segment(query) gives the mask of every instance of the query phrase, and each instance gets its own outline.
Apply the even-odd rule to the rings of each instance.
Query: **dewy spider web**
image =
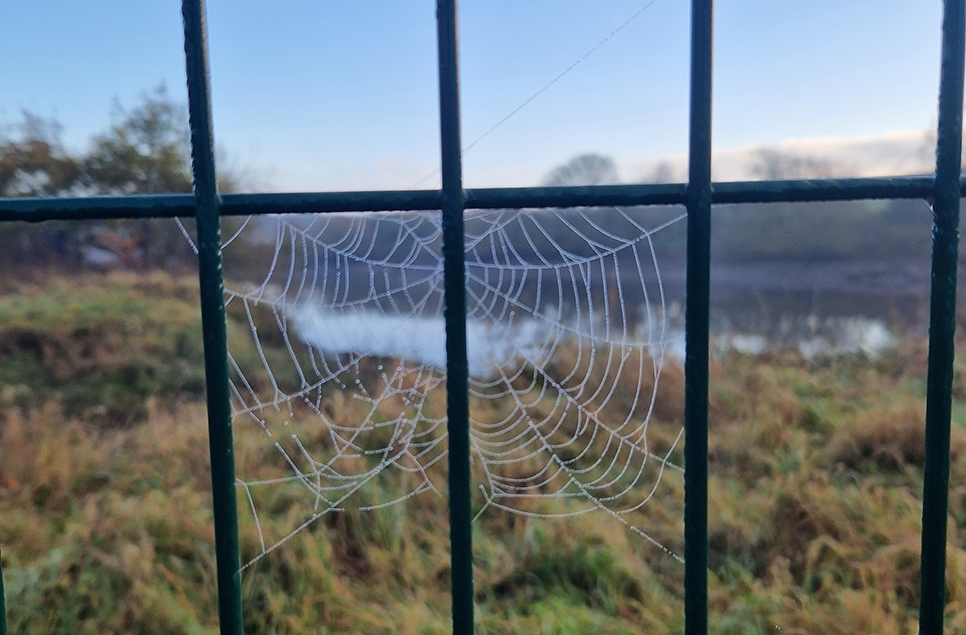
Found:
[[[272,253],[267,273],[229,287],[226,297],[228,315],[251,329],[230,338],[236,435],[257,433],[277,457],[272,468],[251,479],[240,464],[238,483],[261,543],[247,567],[323,516],[353,508],[368,510],[399,503],[416,494],[439,493],[445,488],[445,371],[440,214],[436,213],[379,213],[282,217],[250,223],[243,231],[275,236],[257,247]],[[508,512],[538,517],[570,516],[598,510],[608,514],[676,559],[680,558],[645,531],[642,511],[669,473],[683,471],[670,457],[680,451],[681,421],[661,421],[656,444],[652,419],[669,342],[664,293],[654,241],[655,234],[683,217],[638,210],[594,209],[542,211],[501,210],[466,214],[466,257],[472,454],[478,514]],[[261,526],[275,489],[284,486],[304,501],[302,518],[286,535],[268,536]],[[232,246],[225,250],[231,278]]]

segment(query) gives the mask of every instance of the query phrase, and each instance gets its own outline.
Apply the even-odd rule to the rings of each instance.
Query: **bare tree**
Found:
[[[620,182],[615,162],[611,158],[598,154],[590,153],[576,156],[564,164],[553,169],[544,179],[544,186],[589,185],[612,184]]]
[[[25,111],[20,122],[0,127],[0,197],[41,197],[74,195],[188,193],[192,191],[187,106],[172,99],[162,85],[147,93],[131,110],[116,106],[111,128],[93,138],[87,153],[72,153],[61,144],[61,125],[54,119],[47,119]],[[74,225],[56,221],[37,225],[15,224],[0,233],[0,263],[6,266],[56,262],[72,268],[85,265],[131,267],[169,267],[193,262],[193,255],[177,226],[168,220],[142,219],[138,221],[107,221]],[[245,185],[245,176],[232,169],[220,171],[219,186],[223,192]],[[225,219],[226,230],[236,222]]]
[[[11,137],[0,133],[0,197],[23,197],[54,196],[66,194],[79,183],[81,175],[81,167],[79,161],[67,153],[60,141],[62,128],[55,119],[48,120],[24,110],[21,122],[10,127],[14,133]]]
[[[750,170],[754,175],[763,179],[829,178],[842,175],[844,170],[841,166],[827,159],[796,155],[782,152],[774,149],[761,149],[756,152],[755,162]]]
[[[934,173],[936,165],[937,139],[937,131],[934,125],[922,131],[922,137],[917,155],[922,161],[922,173]],[[961,168],[961,173],[966,174],[966,146],[964,146],[962,151]]]
[[[670,183],[674,181],[675,175],[675,170],[670,161],[665,160],[658,163],[647,173],[643,176],[642,181],[645,183]]]

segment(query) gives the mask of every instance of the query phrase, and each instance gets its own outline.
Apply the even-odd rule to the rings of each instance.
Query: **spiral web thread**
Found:
[[[226,246],[229,281],[225,307],[235,323],[248,323],[251,332],[230,334],[235,435],[253,433],[264,440],[269,469],[246,481],[246,465],[239,465],[238,486],[258,532],[260,548],[246,568],[324,516],[349,509],[370,510],[401,503],[413,496],[445,492],[445,372],[440,214],[436,213],[378,213],[280,217],[244,224],[239,231],[275,236],[259,244],[271,263],[263,273],[239,272],[238,278],[251,281],[232,284],[232,250],[252,245],[241,240]],[[500,210],[466,214],[467,324],[470,362],[471,440],[477,514],[507,512],[536,517],[564,517],[600,510],[675,559],[681,558],[646,531],[646,507],[669,475],[680,477],[681,421],[652,421],[669,344],[664,292],[653,236],[684,216],[614,208],[541,211]],[[282,488],[301,501],[302,518],[285,536],[267,536],[261,523]]]

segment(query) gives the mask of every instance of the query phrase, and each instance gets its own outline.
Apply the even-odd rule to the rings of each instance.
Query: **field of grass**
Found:
[[[199,316],[194,281],[162,275],[49,278],[0,288],[0,535],[11,633],[215,633],[217,620]],[[711,614],[714,633],[916,633],[925,357],[923,342],[910,340],[884,358],[841,357],[809,361],[795,353],[775,351],[757,357],[729,354],[712,364],[710,464]],[[429,492],[384,509],[329,514],[243,572],[246,629],[252,633],[448,633],[449,574],[445,499]],[[683,624],[682,565],[607,516],[594,513],[555,521],[488,511],[474,527],[479,633],[680,633]],[[949,632],[966,631],[966,365],[958,361],[955,391],[947,595]],[[680,479],[668,479],[638,520],[651,535],[681,554]],[[281,537],[306,514],[304,500],[279,487],[264,503],[272,512],[261,516],[262,533]],[[656,400],[655,418],[672,430],[681,421],[681,370],[668,368]],[[247,474],[276,475],[271,446],[251,435],[237,434],[236,453]],[[235,315],[228,326],[236,359],[259,354],[244,347],[249,326]],[[241,541],[244,561],[259,553],[259,535],[251,523],[242,522]],[[286,355],[277,342],[264,355]]]

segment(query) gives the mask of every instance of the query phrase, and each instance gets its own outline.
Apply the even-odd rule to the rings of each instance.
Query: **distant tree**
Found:
[[[90,150],[84,159],[85,183],[92,193],[121,195],[135,194],[187,193],[193,191],[190,167],[190,141],[186,107],[172,100],[163,84],[150,92],[143,94],[140,103],[129,110],[116,103],[110,128],[92,139]],[[106,223],[100,226],[95,237],[96,247],[113,255],[126,267],[168,267],[180,262],[186,262],[192,257],[178,228],[167,220],[143,220],[135,223]]]
[[[93,139],[91,148],[84,161],[84,174],[87,186],[100,194],[138,194],[191,193],[193,186],[190,159],[190,136],[187,105],[172,100],[163,84],[142,95],[141,102],[129,111],[116,104],[113,124],[109,130]],[[117,249],[106,244],[123,246],[126,261],[138,261],[144,267],[163,267],[178,263],[190,263],[194,258],[179,228],[167,220],[138,221],[136,232],[126,225],[126,231],[106,234],[101,242],[110,252]],[[242,179],[233,170],[220,169],[218,181],[220,192],[232,191],[240,187]],[[226,218],[223,222],[227,231],[232,231],[239,221]]]
[[[555,258],[553,251],[566,252],[570,254],[592,254],[592,247],[585,238],[587,232],[593,232],[582,212],[570,209],[553,210],[543,210],[533,213],[533,217],[541,226],[540,236],[529,239],[536,243],[535,248],[541,252],[544,257]],[[543,181],[545,186],[571,186],[613,184],[619,181],[616,165],[611,157],[590,153],[576,156],[565,163],[556,167],[547,174]],[[521,239],[516,248],[527,251],[531,243]],[[594,215],[600,222],[606,222],[601,214],[602,210],[595,210]]]
[[[863,203],[841,202],[814,203],[794,202],[781,202],[764,205],[739,205],[722,208],[712,230],[716,256],[722,261],[760,260],[780,258],[789,259],[843,258],[876,253],[876,242],[867,240],[879,223],[878,216],[871,213],[869,207]],[[758,149],[750,171],[761,179],[836,178],[848,173],[848,166],[826,159],[794,154],[774,149]]]
[[[936,164],[937,142],[937,130],[935,125],[923,130],[921,134],[921,139],[917,154],[922,163],[921,173],[925,174],[931,174],[935,172]],[[966,174],[966,146],[962,148],[961,165],[961,173]]]
[[[53,119],[48,119],[23,111],[19,122],[6,126],[0,133],[0,197],[37,197],[65,195],[78,188],[82,177],[81,162],[67,152],[61,141],[61,126]],[[67,261],[75,254],[66,224],[53,222],[41,226],[24,223],[8,223],[0,234],[0,262],[6,270],[15,266]]]
[[[645,183],[672,183],[675,177],[675,170],[671,162],[665,160],[660,162],[654,166],[649,172],[645,174],[642,180]]]
[[[108,195],[190,193],[192,189],[187,106],[172,99],[162,85],[141,96],[141,101],[129,110],[116,105],[110,129],[92,138],[88,152],[71,154],[60,142],[61,128],[59,123],[24,111],[21,121],[0,134],[0,197],[84,195]],[[7,227],[0,237],[0,257],[7,265],[62,262],[72,268],[85,263],[127,267],[167,267],[193,264],[194,257],[179,229],[172,221],[159,219],[130,222],[118,221],[82,224],[61,222]],[[236,189],[243,180],[234,170],[221,170],[219,186],[222,191]],[[225,232],[232,232],[238,221],[225,219]]]
[[[10,127],[15,136],[0,133],[0,197],[54,196],[67,193],[79,183],[81,176],[81,167],[77,159],[68,155],[61,142],[61,126],[53,119],[47,120],[24,110],[21,122]]]
[[[91,149],[85,159],[85,176],[90,186],[99,193],[132,194],[177,193],[191,192],[192,188],[189,154],[190,141],[186,107],[173,101],[169,96],[165,87],[161,85],[152,92],[144,95],[140,104],[131,110],[125,110],[118,103],[115,107],[114,123],[106,133],[94,137]]]
[[[768,180],[775,179],[831,178],[843,175],[843,167],[830,160],[805,156],[800,156],[783,152],[773,149],[761,149],[756,152],[755,160],[751,169],[752,173],[757,177]]]
[[[548,173],[544,180],[544,185],[549,186],[587,185],[613,184],[620,182],[615,162],[611,158],[601,155],[592,153],[579,155],[571,159],[566,163],[555,168]]]
[[[192,176],[190,162],[190,137],[187,106],[172,99],[162,83],[151,92],[143,94],[140,103],[131,110],[126,110],[119,104],[115,105],[114,122],[108,131],[93,138],[91,148],[84,160],[84,174],[87,185],[100,193],[134,194],[183,193],[192,192]],[[218,184],[220,192],[235,191],[242,188],[246,179],[239,171],[222,165],[219,169]],[[219,151],[219,160],[224,158]]]

